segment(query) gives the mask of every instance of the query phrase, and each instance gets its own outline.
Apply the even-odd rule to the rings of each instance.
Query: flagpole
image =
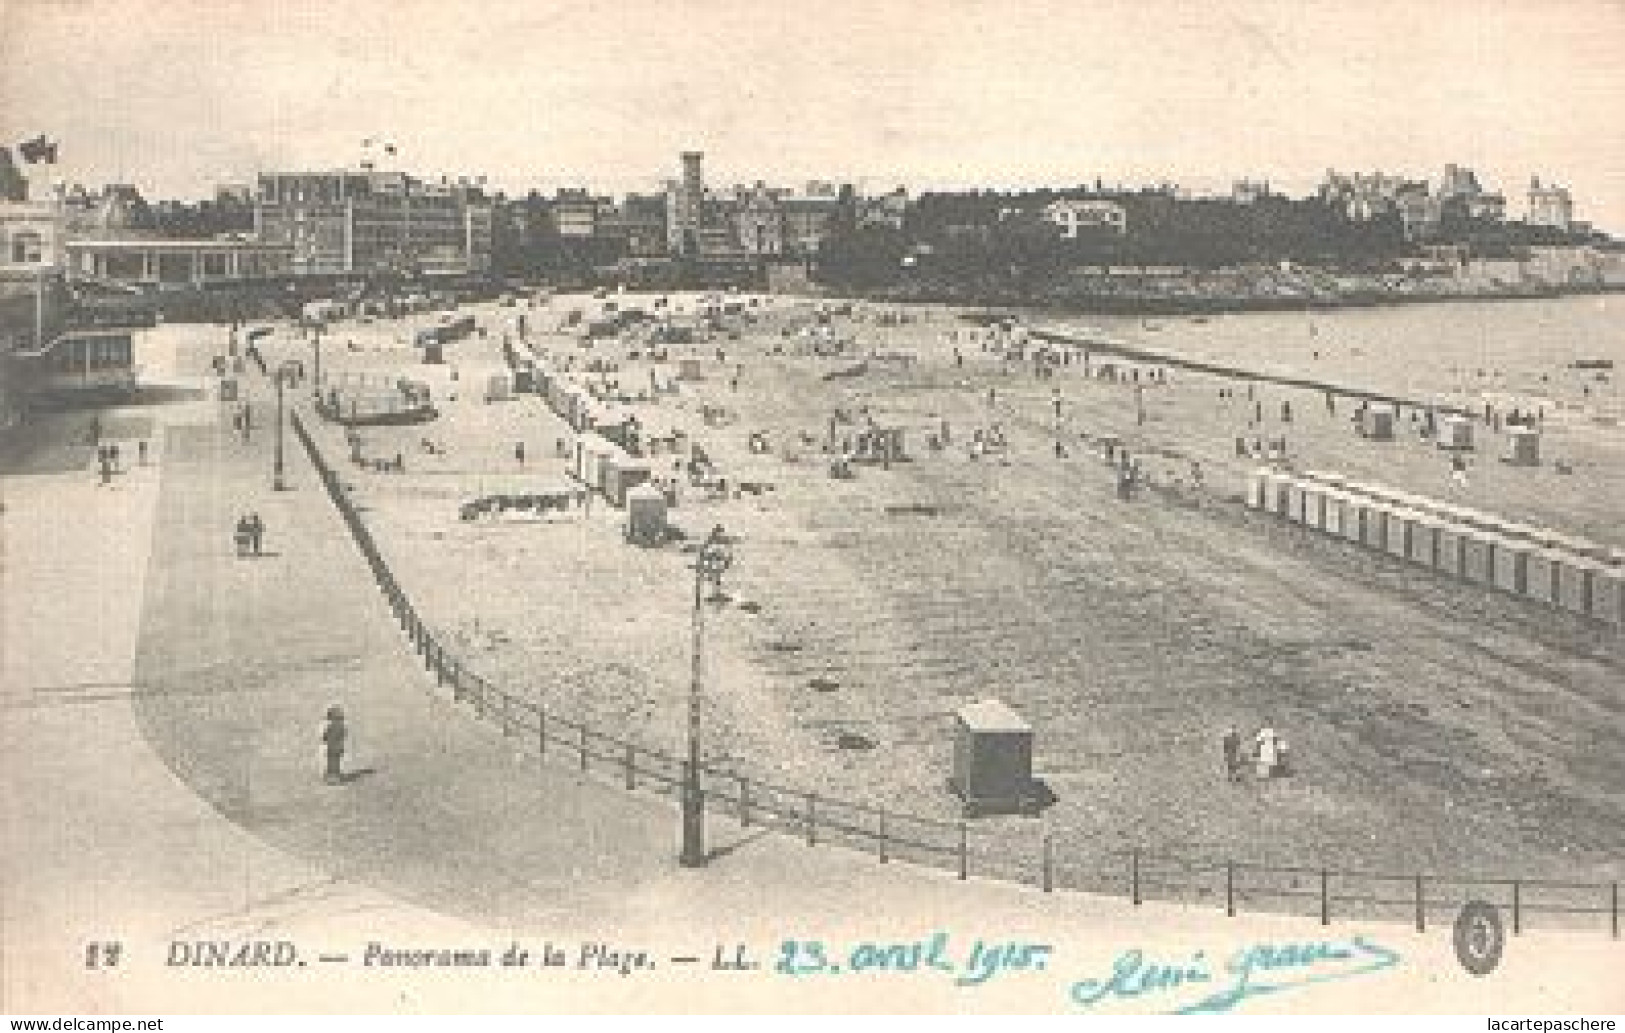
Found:
[[[35,327],[34,350],[38,351],[43,348],[43,296],[44,268],[36,269]]]

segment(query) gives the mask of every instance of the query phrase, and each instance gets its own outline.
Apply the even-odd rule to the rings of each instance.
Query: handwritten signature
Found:
[[[1369,975],[1398,965],[1400,954],[1357,935],[1346,941],[1319,941],[1296,943],[1259,943],[1237,950],[1216,973],[1205,952],[1198,951],[1183,963],[1153,962],[1139,948],[1118,953],[1110,974],[1102,978],[1077,980],[1068,993],[1073,1004],[1086,1010],[1113,999],[1133,999],[1220,986],[1195,1000],[1172,1009],[1173,1014],[1214,1014],[1229,1011],[1248,998],[1290,991],[1308,986]]]

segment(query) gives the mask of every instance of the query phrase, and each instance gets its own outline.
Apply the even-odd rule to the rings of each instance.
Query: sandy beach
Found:
[[[735,540],[736,563],[708,623],[706,762],[788,787],[931,818],[958,819],[960,802],[946,790],[956,709],[984,697],[1006,700],[1036,728],[1035,770],[1058,798],[1040,817],[987,817],[972,823],[979,850],[1026,860],[1051,832],[1064,858],[1092,858],[1131,848],[1188,858],[1484,877],[1619,878],[1621,777],[1604,747],[1625,729],[1617,688],[1625,657],[1618,630],[1446,579],[1246,510],[1238,500],[1253,459],[1235,455],[1235,437],[1284,437],[1297,467],[1342,471],[1620,545],[1624,480],[1616,385],[1572,371],[1565,362],[1620,343],[1579,329],[1542,352],[1500,346],[1489,325],[1420,353],[1402,320],[1461,321],[1461,306],[1381,315],[1273,316],[1091,327],[1152,347],[1256,370],[1314,374],[1350,386],[1498,406],[1545,406],[1546,464],[1526,470],[1497,463],[1498,435],[1483,426],[1466,486],[1449,484],[1447,458],[1402,422],[1395,442],[1366,441],[1349,426],[1350,402],[1234,381],[1121,363],[1112,381],[1077,357],[1047,377],[969,333],[974,326],[943,307],[858,306],[830,321],[847,354],[820,358],[806,343],[814,302],[760,298],[703,343],[671,346],[667,362],[630,357],[628,343],[548,331],[603,300],[558,296],[542,307],[468,306],[486,333],[449,346],[445,366],[419,363],[410,335],[433,317],[334,325],[323,343],[327,378],[406,376],[429,385],[441,415],[426,425],[362,430],[365,456],[403,459],[404,473],[376,473],[345,463],[341,430],[320,431],[408,592],[470,666],[495,682],[651,749],[681,750],[689,671],[688,554],[623,544],[624,513],[597,497],[589,509],[462,522],[458,505],[485,495],[569,488],[570,429],[535,395],[487,401],[504,337],[582,378],[616,383],[630,399],[653,381],[677,390],[631,406],[649,435],[682,430],[735,482],[762,484],[762,492],[713,499],[685,484],[670,517],[692,541],[720,523]],[[904,429],[908,460],[833,480],[823,448],[834,411]],[[1249,731],[1268,721],[1292,744],[1292,777],[1228,785],[1218,745],[1228,723]],[[1129,502],[1118,499],[1100,444],[1109,439],[1140,457],[1149,483]],[[309,344],[281,327],[266,352],[310,358]],[[1536,306],[1600,306],[1587,299],[1527,304],[1534,331],[1561,318]],[[974,458],[965,445],[996,425],[1008,448]],[[704,378],[677,381],[675,362],[695,356]],[[927,447],[947,422],[950,445]]]

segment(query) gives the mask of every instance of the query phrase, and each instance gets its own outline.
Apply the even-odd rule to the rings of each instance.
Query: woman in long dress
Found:
[[[1255,735],[1256,774],[1260,779],[1272,778],[1279,761],[1279,738],[1271,726],[1267,724]]]

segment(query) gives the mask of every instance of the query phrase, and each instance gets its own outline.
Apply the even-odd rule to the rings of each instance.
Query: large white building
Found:
[[[493,206],[481,189],[464,181],[431,183],[400,172],[381,172],[366,169],[319,172],[275,172],[259,176],[255,208],[256,235],[262,243],[292,247],[292,271],[301,274],[346,274],[395,270],[442,274],[488,272],[492,262]]]
[[[1043,211],[1043,219],[1058,226],[1064,239],[1077,239],[1080,235],[1100,231],[1108,231],[1121,235],[1127,233],[1127,211],[1123,205],[1114,201],[1102,199],[1062,199],[1050,203]]]

